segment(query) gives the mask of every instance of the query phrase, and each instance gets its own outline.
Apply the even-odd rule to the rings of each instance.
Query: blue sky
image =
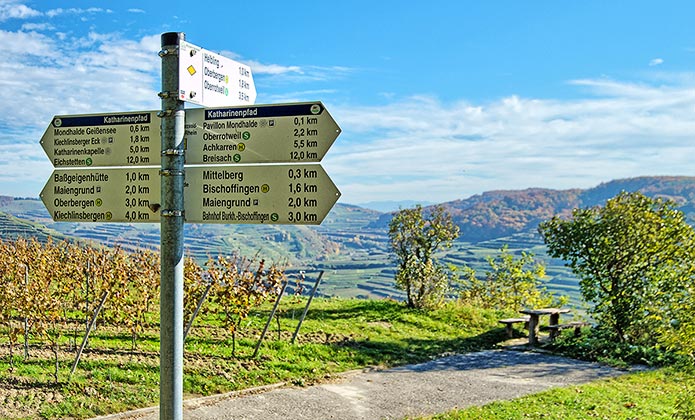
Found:
[[[695,32],[692,28],[695,3],[687,1],[484,1],[356,1],[334,2],[286,1],[231,2],[189,1],[40,1],[0,0],[0,99],[5,106],[0,116],[0,195],[36,197],[53,169],[38,143],[53,115],[159,109],[160,67],[160,34],[172,31],[185,32],[187,41],[252,66],[259,104],[322,100],[343,131],[321,163],[343,194],[341,203],[399,200],[445,202],[497,189],[590,187],[613,179],[645,175],[695,175]]]

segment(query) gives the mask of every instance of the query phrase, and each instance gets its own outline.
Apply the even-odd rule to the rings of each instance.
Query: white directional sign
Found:
[[[214,107],[253,104],[256,98],[256,91],[252,76],[250,67],[246,65],[196,46],[185,41],[181,41],[179,48],[179,99],[207,107]]]
[[[192,167],[186,169],[185,207],[186,215],[186,222],[191,223],[261,224],[261,223],[306,225],[311,224],[320,224],[338,199],[341,194],[321,166],[317,164],[306,165],[256,165]]]
[[[338,199],[341,194],[321,166],[317,164],[300,165],[272,165],[202,166],[188,167],[185,172],[185,219],[187,223],[267,224],[290,224],[301,225],[320,224]],[[160,221],[161,182],[158,168],[135,168],[56,169],[39,195],[54,221],[70,222],[97,222],[156,223]]]
[[[298,103],[250,106],[246,107],[191,109],[186,110],[186,138],[187,142],[186,163],[193,164],[213,164],[287,162],[320,162],[341,131],[337,124],[321,102]]]
[[[77,222],[159,222],[159,203],[161,199],[161,181],[158,168],[103,168],[101,169],[89,169],[71,170],[61,169],[55,170],[41,192],[40,196],[49,213],[54,221]]]
[[[71,168],[108,166],[143,166],[160,164],[160,143],[161,133],[160,122],[155,111],[132,112],[62,116],[55,116],[41,138],[40,143],[55,168]]]

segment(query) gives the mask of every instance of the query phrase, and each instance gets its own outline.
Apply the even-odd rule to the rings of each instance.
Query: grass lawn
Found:
[[[294,346],[290,341],[305,302],[291,302],[281,304],[280,322],[274,320],[256,359],[251,356],[269,312],[269,308],[253,313],[237,333],[235,354],[231,335],[214,319],[204,318],[197,320],[185,344],[184,371],[184,398],[209,395],[280,382],[307,385],[325,380],[333,374],[366,366],[391,366],[424,361],[446,353],[474,351],[493,347],[505,339],[504,331],[497,323],[501,313],[454,306],[432,312],[409,310],[399,303],[389,300],[315,299]],[[65,325],[58,354],[58,383],[54,379],[55,364],[53,351],[38,341],[30,343],[29,358],[24,361],[22,345],[14,345],[11,368],[6,331],[0,330],[0,418],[85,418],[158,404],[159,389],[158,324],[153,320],[131,351],[131,336],[115,326],[101,325],[93,332],[77,370],[69,381],[68,376],[75,357],[75,342],[79,346],[84,326]]]
[[[207,317],[197,320],[185,344],[184,375],[184,398],[210,395],[281,382],[304,385],[322,382],[337,373],[367,366],[385,367],[425,361],[449,353],[461,353],[493,348],[507,337],[497,320],[512,314],[453,305],[431,312],[406,309],[401,303],[389,300],[315,299],[295,344],[289,343],[305,303],[287,299],[280,307],[280,320],[273,320],[257,358],[251,357],[269,312],[269,306],[253,313],[237,332],[235,353],[231,334],[220,327],[221,321]],[[29,358],[24,360],[22,343],[14,345],[11,367],[7,331],[0,329],[0,418],[81,419],[158,404],[159,390],[158,326],[155,315],[132,351],[131,337],[124,329],[111,325],[100,325],[92,335],[75,375],[67,378],[85,327],[77,324],[65,326],[58,351],[58,383],[55,379],[54,352],[42,342],[30,341]],[[680,403],[680,413],[694,413],[695,375],[669,367],[579,386],[552,390],[510,401],[499,402],[433,417],[440,419],[671,419]],[[678,419],[695,418],[682,415]]]
[[[478,419],[495,420],[534,419],[575,420],[586,419],[627,420],[642,419],[646,420],[694,418],[692,408],[683,407],[675,418],[677,403],[685,398],[692,404],[692,394],[695,389],[695,375],[671,367],[631,374],[574,387],[553,389],[510,401],[502,401],[426,418],[441,420],[467,420]]]

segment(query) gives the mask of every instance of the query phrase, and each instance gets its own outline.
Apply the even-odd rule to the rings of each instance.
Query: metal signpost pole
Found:
[[[161,251],[160,320],[160,419],[173,420],[182,420],[183,367],[183,260],[184,204],[183,192],[184,186],[184,144],[185,114],[183,101],[178,100],[179,78],[179,44],[186,38],[184,33],[169,32],[161,35],[161,43],[162,49],[159,54],[162,59],[162,110],[159,115],[162,119],[161,152]]]

